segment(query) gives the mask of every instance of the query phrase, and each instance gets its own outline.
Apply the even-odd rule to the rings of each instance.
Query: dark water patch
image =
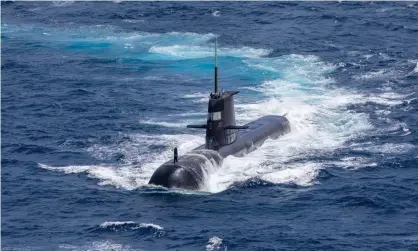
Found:
[[[338,177],[332,169],[320,169],[316,177],[317,182],[322,183],[320,182],[325,182],[333,178]]]
[[[240,182],[236,182],[230,186],[232,187],[230,188],[234,188],[239,190],[243,188],[247,189],[250,188],[256,188],[265,187],[274,186],[274,184],[270,182],[257,178],[250,178],[250,179]]]
[[[28,62],[27,64],[24,63],[20,63],[16,61],[8,60],[2,60],[1,69],[3,71],[9,70],[12,69],[17,69],[21,70],[26,68],[26,69],[30,67]]]
[[[73,90],[72,90],[66,93],[66,95],[71,96],[75,96],[77,97],[82,96],[86,96],[93,95],[96,93],[87,90],[85,89],[77,88],[79,89]]]
[[[359,196],[346,196],[337,200],[337,203],[341,203],[344,207],[363,207],[375,209],[379,209],[384,207],[384,201],[383,199],[378,197],[370,198]]]
[[[55,151],[55,149],[53,148],[48,147],[44,146],[28,144],[10,144],[12,145],[7,145],[4,147],[8,147],[14,150],[11,150],[12,153],[16,153],[31,154],[42,154],[51,153]]]
[[[122,19],[120,20],[129,19],[134,19],[135,17],[131,15],[122,13],[115,13],[109,16],[110,19]]]
[[[90,58],[82,61],[81,62],[75,61],[75,63],[79,63],[83,65],[100,64],[111,64],[118,63],[119,61],[118,59],[114,59],[98,58]]]

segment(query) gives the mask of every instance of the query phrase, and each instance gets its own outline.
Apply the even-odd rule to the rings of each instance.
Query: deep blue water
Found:
[[[2,250],[418,250],[418,4],[414,2],[385,3],[381,2],[269,3],[121,2],[66,2],[2,2],[1,55],[2,212]],[[184,128],[186,124],[204,122],[206,115],[206,100],[213,83],[213,44],[218,36],[220,87],[226,90],[239,90],[236,108],[239,122],[244,123],[268,114],[288,114],[293,132],[277,141],[268,141],[260,149],[242,158],[228,157],[220,169],[209,176],[203,190],[195,192],[150,187],[146,185],[153,171],[171,156],[173,147],[178,146],[181,154],[203,143],[203,132]]]

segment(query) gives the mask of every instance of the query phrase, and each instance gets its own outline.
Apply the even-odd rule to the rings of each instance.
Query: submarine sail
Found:
[[[150,179],[149,184],[158,185],[170,188],[180,188],[197,190],[202,188],[209,172],[208,168],[219,168],[222,164],[222,160],[231,155],[239,157],[243,156],[253,151],[263,144],[266,139],[271,138],[276,139],[280,136],[290,132],[290,124],[286,117],[275,115],[270,115],[262,117],[245,125],[236,125],[234,102],[234,95],[238,94],[238,91],[227,91],[219,92],[218,83],[217,46],[217,42],[215,39],[214,89],[214,91],[209,96],[206,124],[196,125],[188,125],[187,128],[206,129],[205,143],[182,156],[179,156],[177,163],[172,160],[168,161],[159,167],[154,173]]]

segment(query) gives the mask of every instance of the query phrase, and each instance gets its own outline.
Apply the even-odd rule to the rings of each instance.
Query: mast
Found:
[[[214,93],[217,94],[218,92],[218,75],[217,58],[217,36],[215,39],[215,56],[214,60],[215,58],[214,74],[215,75],[214,78]]]

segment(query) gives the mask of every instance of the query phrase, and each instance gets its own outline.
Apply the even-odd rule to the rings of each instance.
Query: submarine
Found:
[[[202,189],[212,169],[221,167],[223,159],[231,155],[241,157],[255,150],[263,144],[269,138],[275,139],[290,132],[291,130],[289,122],[285,116],[273,115],[264,116],[244,125],[236,125],[234,102],[234,95],[238,94],[238,91],[225,91],[219,92],[218,87],[217,41],[215,39],[214,90],[209,96],[206,124],[196,125],[187,125],[187,128],[202,129],[206,130],[205,144],[204,144],[181,156],[177,157],[177,147],[174,151],[174,159],[166,162],[156,169],[149,181],[149,185],[156,185],[171,188],[176,188],[192,190],[197,190]]]

